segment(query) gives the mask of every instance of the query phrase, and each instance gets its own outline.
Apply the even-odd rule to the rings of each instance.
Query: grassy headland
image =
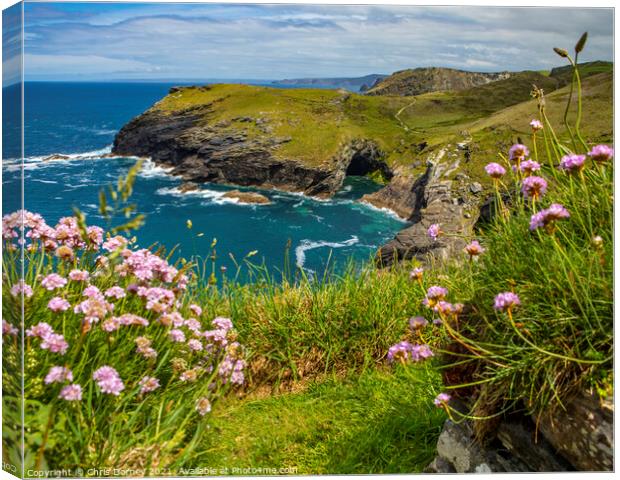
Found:
[[[234,131],[242,130],[250,137],[269,135],[290,140],[278,147],[275,155],[283,159],[290,158],[312,166],[329,163],[347,141],[358,138],[374,140],[385,153],[387,163],[392,167],[402,166],[414,171],[421,170],[428,155],[441,147],[471,139],[470,149],[473,153],[471,163],[465,167],[476,180],[488,181],[481,168],[500,150],[528,132],[526,112],[536,108],[530,95],[533,84],[547,92],[548,114],[553,122],[560,125],[569,88],[564,70],[560,70],[556,77],[535,72],[519,72],[506,79],[456,92],[433,92],[416,96],[367,96],[344,91],[311,89],[280,89],[243,85],[222,84],[179,89],[158,102],[152,109],[166,113],[189,111],[202,115],[206,123]],[[611,129],[612,64],[602,62],[583,66],[584,77],[583,90],[584,94],[583,133],[591,141],[609,141]],[[564,140],[566,134],[561,127],[557,134]]]

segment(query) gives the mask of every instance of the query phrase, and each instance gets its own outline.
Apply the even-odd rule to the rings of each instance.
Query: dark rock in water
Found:
[[[200,188],[199,184],[198,184],[194,182],[185,182],[179,187],[179,191],[183,193],[187,193],[186,192],[199,190]]]
[[[54,154],[43,158],[43,161],[62,160],[65,160],[70,158],[69,156],[61,154]]]
[[[232,190],[227,192],[222,196],[225,198],[230,198],[239,200],[241,203],[252,204],[263,204],[261,205],[271,204],[271,200],[267,197],[261,194],[254,192],[246,192],[238,190]]]

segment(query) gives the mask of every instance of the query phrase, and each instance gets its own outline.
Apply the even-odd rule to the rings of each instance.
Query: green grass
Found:
[[[251,396],[241,400],[229,398],[212,417],[211,434],[196,453],[196,463],[222,468],[239,467],[260,467],[289,468],[292,474],[328,474],[412,473],[421,471],[433,459],[437,439],[446,416],[445,412],[432,404],[432,399],[440,387],[440,377],[434,369],[418,368],[414,369],[398,368],[393,372],[370,371],[358,376],[350,376],[344,379],[335,378],[310,383],[302,392],[255,398]]]

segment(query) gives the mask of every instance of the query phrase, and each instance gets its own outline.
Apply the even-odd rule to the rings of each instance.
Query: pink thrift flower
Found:
[[[415,331],[417,330],[421,330],[422,329],[428,325],[428,321],[423,317],[419,316],[415,317],[410,318],[409,323],[411,329]]]
[[[169,333],[169,335],[170,339],[174,342],[185,342],[185,336],[184,332],[178,329],[172,329]]]
[[[80,303],[74,307],[74,313],[79,314],[83,314],[86,321],[91,324],[96,323],[103,319],[107,314],[112,312],[114,305],[107,302],[102,295],[99,295],[89,298]]]
[[[76,384],[71,384],[63,387],[59,395],[59,398],[68,401],[80,401],[82,398],[82,389],[80,385]]]
[[[141,394],[147,393],[151,392],[160,387],[160,383],[158,379],[154,377],[145,376],[139,381],[140,391]]]
[[[206,397],[201,397],[196,401],[196,405],[195,407],[197,411],[202,417],[211,411],[211,404],[208,398]]]
[[[420,281],[423,277],[424,269],[420,267],[416,267],[410,272],[409,277],[411,280],[415,280]]]
[[[441,233],[440,226],[439,224],[431,224],[428,229],[427,231],[427,235],[434,241],[436,241],[438,237],[439,237]]]
[[[15,297],[19,296],[23,293],[24,297],[28,298],[33,296],[33,291],[30,285],[26,284],[23,280],[19,280],[19,282],[12,287],[10,291],[11,295]]]
[[[97,383],[103,393],[110,394],[118,396],[125,387],[117,371],[112,367],[106,365],[101,367],[93,373],[93,378]]]
[[[474,240],[465,246],[465,252],[471,257],[475,257],[481,255],[485,250],[480,244],[477,240]]]
[[[525,198],[531,198],[535,200],[541,198],[546,192],[548,185],[545,179],[541,177],[537,176],[527,176],[523,181],[521,190]]]
[[[41,346],[40,344],[41,349],[48,350],[53,353],[59,353],[64,356],[69,346],[65,340],[63,335],[54,333],[51,333],[42,338]]]
[[[191,304],[189,307],[189,308],[194,315],[198,317],[202,314],[202,308],[199,306],[195,304]]]
[[[69,278],[73,281],[80,281],[85,282],[89,280],[89,272],[84,270],[73,269],[69,274]]]
[[[101,327],[105,332],[110,333],[117,330],[120,326],[121,324],[118,317],[112,317],[107,319],[102,323]]]
[[[112,297],[118,299],[120,299],[126,296],[126,293],[122,287],[118,286],[113,286],[105,291],[105,296],[108,297]]]
[[[451,396],[449,394],[445,393],[439,393],[434,400],[434,402],[435,406],[439,407],[443,407],[445,405],[451,400]]]
[[[89,285],[89,286],[85,288],[82,295],[90,298],[97,298],[101,296],[101,292],[100,292],[99,288],[93,285]]]
[[[404,362],[411,358],[411,352],[413,345],[406,341],[402,341],[390,347],[388,351],[387,358],[390,363],[395,361],[400,360]]]
[[[535,119],[533,119],[529,124],[534,132],[536,132],[543,129],[543,125],[539,120]]]
[[[201,342],[199,340],[195,339],[190,339],[187,343],[190,349],[194,351],[201,351],[203,350],[203,346]]]
[[[428,345],[425,344],[421,345],[413,345],[410,352],[411,358],[413,362],[419,362],[431,357],[434,355],[431,349]]]
[[[103,240],[103,228],[96,226],[88,226],[87,231],[88,238],[92,248],[97,251]]]
[[[48,309],[49,309],[54,312],[65,311],[69,309],[71,305],[68,301],[62,298],[57,296],[58,297],[53,297],[48,303],[47,305]]]
[[[519,166],[519,171],[525,175],[529,175],[536,171],[538,171],[541,169],[541,165],[537,162],[533,160],[526,160],[522,162],[521,162]],[[516,171],[518,167],[514,166],[513,165],[513,170]]]
[[[200,335],[201,324],[198,320],[191,318],[192,319],[187,319],[185,322],[185,326],[195,334]]]
[[[218,329],[226,331],[230,330],[233,328],[233,324],[231,320],[229,318],[223,317],[216,317],[212,322],[213,325]]]
[[[552,204],[551,206],[532,215],[530,222],[530,230],[532,231],[544,227],[550,230],[553,226],[555,221],[562,219],[566,219],[570,217],[570,215],[566,208],[560,204]]]
[[[128,242],[124,237],[120,236],[116,236],[111,238],[104,242],[102,246],[104,250],[111,252],[121,248],[125,248]]]
[[[49,384],[57,382],[60,383],[67,381],[71,382],[73,379],[73,375],[71,370],[65,367],[59,366],[52,366],[49,372],[46,376],[44,380],[45,384]]]
[[[55,273],[52,273],[43,278],[41,282],[41,285],[48,290],[51,291],[55,289],[63,287],[67,284],[67,280],[63,277]]]
[[[26,335],[41,338],[41,339],[49,335],[54,333],[53,329],[48,323],[44,322],[40,322],[32,327],[26,330]]]
[[[494,305],[494,309],[501,311],[505,311],[510,310],[514,307],[520,305],[520,300],[517,294],[510,292],[505,292],[498,294],[495,298]]]
[[[614,149],[606,145],[597,145],[591,149],[588,153],[592,160],[596,162],[606,162],[612,159],[614,155]]]
[[[485,170],[488,175],[494,179],[498,179],[505,175],[506,171],[504,167],[499,164],[495,162],[491,162],[485,166]]]
[[[520,144],[514,144],[509,151],[509,156],[510,160],[522,160],[529,156],[529,152],[528,148],[524,145]]]
[[[16,327],[9,323],[4,319],[2,321],[2,329],[3,335],[8,335],[17,336],[18,332],[18,330]]]
[[[571,154],[563,156],[560,162],[559,169],[563,170],[568,173],[578,173],[584,168],[585,164],[586,156],[582,155]]]

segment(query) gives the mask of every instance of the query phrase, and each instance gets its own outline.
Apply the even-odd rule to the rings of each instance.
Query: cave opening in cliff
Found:
[[[365,150],[364,150],[354,152],[348,165],[346,171],[346,176],[366,176],[380,172],[383,178],[390,180],[393,175],[388,165],[374,154]]]

